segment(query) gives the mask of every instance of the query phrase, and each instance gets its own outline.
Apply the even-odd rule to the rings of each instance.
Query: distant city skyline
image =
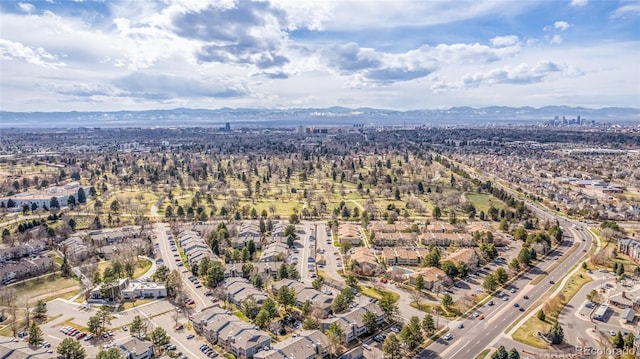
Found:
[[[447,108],[457,106],[533,106],[564,105],[597,108],[616,106],[639,108],[640,99],[640,1],[615,0],[519,1],[512,0],[406,1],[334,0],[330,1],[136,0],[93,1],[85,0],[0,1],[0,109],[4,111],[105,111],[192,108],[244,108],[369,107],[399,110]]]

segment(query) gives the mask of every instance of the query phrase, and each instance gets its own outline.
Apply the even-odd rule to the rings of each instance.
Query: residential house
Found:
[[[123,352],[126,359],[148,359],[154,357],[154,346],[152,342],[133,337],[119,346]]]
[[[425,267],[417,270],[408,274],[409,283],[414,286],[415,280],[419,275],[423,277],[425,286],[424,287],[425,289],[433,291],[438,291],[449,284],[450,280],[444,271],[436,267]]]
[[[416,233],[401,232],[387,233],[382,232],[380,233],[375,232],[372,239],[373,244],[377,246],[387,247],[404,246],[414,246],[417,237]]]
[[[377,259],[373,251],[368,248],[364,247],[357,247],[349,250],[348,254],[350,262],[353,266],[353,269],[356,273],[367,276],[374,276],[379,274],[383,272],[384,268],[377,261]]]
[[[34,258],[24,258],[18,261],[7,262],[5,263],[0,263],[0,284],[6,285],[18,281],[38,276],[44,274],[53,270],[54,266],[52,259],[46,255]]]
[[[473,237],[467,233],[459,233],[437,232],[429,232],[421,234],[418,238],[419,242],[424,245],[434,245],[442,247],[447,247],[451,245],[456,245],[460,246],[467,247],[475,246],[475,242],[473,241]]]
[[[338,231],[338,238],[341,243],[348,242],[352,245],[357,245],[361,244],[362,240],[362,235],[359,226],[355,224],[351,223],[345,223],[340,225]]]
[[[285,244],[278,242],[272,242],[265,246],[259,261],[266,262],[270,262],[281,261],[287,258],[289,247]]]
[[[426,226],[426,231],[429,232],[433,233],[437,232],[442,233],[452,233],[456,231],[456,229],[451,223],[440,221],[432,223],[431,223]]]
[[[365,312],[369,311],[377,315],[378,324],[382,324],[384,320],[384,314],[378,305],[374,303],[368,303],[362,307],[358,307],[344,313],[335,315],[335,317],[321,320],[320,325],[322,331],[328,329],[331,324],[336,323],[342,330],[344,334],[344,342],[348,343],[367,333],[368,329],[363,320],[363,316]]]
[[[11,247],[4,244],[0,244],[0,262],[3,262],[13,260],[17,260],[27,256],[35,256],[46,250],[47,244],[42,240],[38,239],[34,239],[27,242],[21,243],[15,246]]]
[[[462,262],[466,264],[468,268],[472,271],[478,268],[480,257],[474,249],[470,248],[463,248],[448,255],[448,256],[441,260],[441,262],[450,261],[457,265]]]
[[[369,229],[371,232],[375,232],[376,234],[381,233],[393,233],[409,231],[411,230],[411,224],[404,222],[398,222],[390,223],[381,221],[377,221],[370,224]]]
[[[256,289],[247,279],[238,277],[233,277],[223,281],[221,284],[222,290],[225,294],[228,300],[237,306],[241,306],[243,302],[251,297],[255,300],[258,305],[261,305],[262,303],[267,297],[264,293]]]
[[[59,245],[61,250],[65,255],[70,262],[74,263],[78,263],[83,261],[91,255],[90,248],[80,237],[73,236],[64,241]]]
[[[178,237],[178,242],[182,248],[187,259],[187,261],[191,266],[199,264],[202,259],[207,258],[213,261],[219,260],[219,258],[214,255],[212,251],[199,234],[191,230],[187,230],[180,233]]]
[[[296,304],[300,309],[308,299],[312,305],[312,307],[320,309],[327,314],[331,314],[331,304],[333,300],[333,297],[316,290],[311,287],[307,286],[303,283],[292,279],[283,279],[273,284],[271,289],[274,296],[282,286],[286,286],[294,290],[296,297]]]
[[[400,265],[411,266],[417,266],[421,264],[423,260],[428,254],[428,250],[423,248],[384,248],[382,252],[382,257],[385,265],[390,266]]]
[[[253,241],[257,248],[261,249],[262,245],[262,240],[261,242],[262,235],[257,224],[250,222],[245,222],[241,224],[240,229],[236,237],[231,238],[231,246],[236,249],[240,249],[248,245],[250,241]]]
[[[224,275],[225,279],[233,277],[242,277],[247,278],[253,273],[264,276],[269,277],[273,279],[277,278],[277,274],[279,267],[285,262],[253,262],[252,265],[252,273],[243,273],[243,267],[244,267],[242,263],[229,263],[225,264],[225,270]]]
[[[617,253],[626,255],[630,257],[630,259],[637,263],[640,263],[640,241],[632,238],[618,239],[618,244]]]
[[[202,311],[191,316],[191,320],[194,330],[199,334],[204,336],[211,344],[221,346],[226,350],[233,353],[237,358],[252,358],[260,351],[271,346],[271,338],[267,333],[256,328],[249,323],[243,321],[221,308],[216,306],[212,306],[203,309]]]
[[[285,359],[289,358],[304,359],[310,359],[323,358],[329,355],[328,349],[330,345],[328,338],[323,333],[318,330],[303,330],[295,336],[286,339],[274,345],[271,349],[257,353],[253,359]]]

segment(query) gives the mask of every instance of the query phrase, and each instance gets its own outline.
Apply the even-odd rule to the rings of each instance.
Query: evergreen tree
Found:
[[[65,359],[85,359],[86,353],[84,349],[80,343],[75,339],[71,337],[66,337],[68,338],[63,339],[61,343],[57,349],[57,353],[61,355]]]
[[[552,344],[560,344],[563,342],[564,338],[564,332],[562,328],[557,321],[550,329],[547,335]]]
[[[82,204],[86,203],[86,195],[84,190],[81,186],[78,191],[77,198],[78,203]]]
[[[29,345],[36,347],[40,345],[44,340],[44,336],[43,332],[35,321],[33,321],[29,329],[29,334],[28,341]]]

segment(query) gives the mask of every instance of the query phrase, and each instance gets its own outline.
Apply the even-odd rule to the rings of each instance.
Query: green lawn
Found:
[[[483,359],[489,354],[490,350],[491,349],[484,349],[477,357],[476,355],[476,359]]]
[[[492,205],[496,208],[501,209],[506,207],[504,203],[496,198],[489,194],[481,193],[467,193],[466,196],[469,201],[473,204],[478,214],[481,210],[487,215],[489,209]]]
[[[548,345],[542,340],[534,336],[535,331],[543,332],[547,332],[551,328],[551,324],[547,322],[542,322],[535,316],[528,319],[521,327],[519,327],[513,335],[512,338],[517,341],[528,345],[534,347],[542,349],[547,349]]]
[[[386,294],[391,296],[392,297],[394,302],[397,302],[399,299],[399,294],[392,292],[369,287],[365,286],[360,286],[360,289],[361,293],[372,298],[381,299],[382,299],[382,296]]]
[[[62,296],[66,293],[79,289],[79,281],[74,278],[65,278],[58,276],[54,277],[50,275],[45,277],[40,277],[11,285],[11,288],[15,289],[18,298],[30,298],[30,302],[34,303],[39,299],[48,299],[52,297],[56,298],[58,294]]]

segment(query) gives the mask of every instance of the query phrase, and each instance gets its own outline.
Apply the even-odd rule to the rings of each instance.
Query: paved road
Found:
[[[461,330],[456,327],[459,322],[452,322],[449,327],[454,339],[447,341],[442,338],[418,354],[415,358],[472,358],[478,355],[481,351],[500,339],[503,335],[503,331],[523,314],[519,309],[514,307],[515,302],[526,309],[545,296],[552,286],[549,281],[558,281],[567,273],[574,264],[579,262],[585,254],[583,250],[588,250],[592,244],[592,237],[588,232],[575,230],[571,227],[563,229],[569,230],[579,245],[579,249],[567,257],[564,261],[548,274],[546,278],[534,286],[529,284],[537,275],[546,272],[554,262],[553,257],[562,255],[574,242],[564,240],[559,247],[553,251],[540,263],[526,274],[512,284],[509,288],[516,287],[517,291],[506,302],[498,298],[494,299],[495,306],[485,305],[477,311],[485,315],[486,319],[478,320],[473,317],[461,320],[464,326]],[[528,295],[528,300],[523,299],[524,295]],[[568,221],[570,223],[578,224],[578,222]]]
[[[174,256],[174,252],[171,251],[171,247],[167,233],[170,229],[166,223],[155,223],[153,225],[154,233],[156,234],[160,257],[164,260],[164,265],[168,267],[171,270],[177,270],[181,275],[183,279],[183,285],[185,293],[186,293],[196,301],[196,310],[212,305],[210,299],[204,295],[205,287],[199,289],[191,282],[186,278],[192,274],[183,267],[185,266],[178,266],[179,258]],[[173,238],[175,239],[177,244],[177,238]]]

